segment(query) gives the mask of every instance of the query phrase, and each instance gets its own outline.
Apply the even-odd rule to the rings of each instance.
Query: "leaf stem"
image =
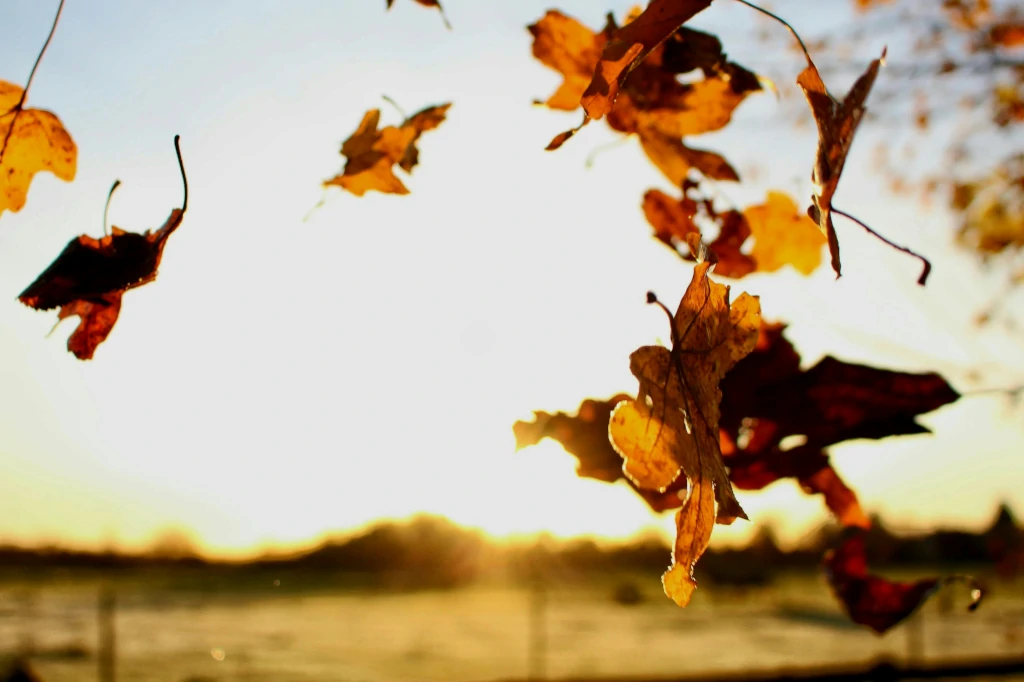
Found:
[[[896,244],[880,234],[863,222],[855,217],[837,208],[833,204],[831,211],[852,221],[883,242],[894,248],[918,259],[922,262],[923,266],[922,272],[917,281],[917,284],[924,286],[932,268],[930,261],[926,258],[908,248]]]
[[[181,209],[182,213],[186,212],[188,199],[188,185],[181,152],[180,147],[180,135],[175,135],[174,140],[174,144],[178,162],[183,184],[184,192],[183,204]]]
[[[797,32],[788,22],[775,14],[746,0],[737,0],[737,1],[774,19],[786,27],[798,42],[809,63],[813,63],[806,46]]]
[[[108,236],[108,215],[110,203],[115,190],[121,185],[121,181],[116,178],[109,191],[105,206],[103,217],[103,232],[104,236]]]
[[[51,41],[63,10],[65,0],[60,0],[59,5],[50,30],[45,42],[36,59],[30,72],[29,76],[18,103],[14,108],[14,116],[8,129],[5,135],[3,143],[0,147],[0,164],[2,164],[7,147],[18,117],[22,110],[29,90],[39,65]]]
[[[408,120],[408,115],[392,98],[387,95],[382,95],[382,99],[392,105],[398,112],[402,116],[403,120]]]

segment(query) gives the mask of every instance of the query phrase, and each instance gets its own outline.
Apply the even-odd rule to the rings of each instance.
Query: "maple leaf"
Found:
[[[683,197],[677,200],[657,190],[650,190],[644,195],[643,208],[646,218],[654,229],[654,236],[671,248],[685,260],[693,260],[702,235],[696,219],[718,225],[718,235],[709,246],[716,262],[715,274],[733,278],[741,278],[753,272],[771,272],[789,264],[805,275],[814,271],[821,263],[821,247],[826,241],[812,221],[797,210],[795,202],[784,193],[770,191],[765,203],[748,207],[742,211],[732,210],[719,213],[708,196],[689,196],[698,185],[683,180]],[[752,242],[753,246],[748,254],[745,247]],[[690,248],[682,249],[684,242]]]
[[[672,565],[662,578],[666,594],[682,607],[688,603],[696,584],[691,571],[710,540],[712,525],[747,517],[735,497],[722,461],[719,443],[719,381],[737,361],[752,350],[756,342],[760,311],[759,299],[744,293],[730,305],[729,288],[708,279],[709,262],[696,265],[693,276],[674,316],[663,307],[672,322],[673,349],[656,346],[643,346],[630,354],[630,369],[640,382],[637,400],[620,402],[612,413],[608,431],[614,447],[623,456],[625,474],[640,488],[663,492],[682,475],[688,480],[690,493],[676,517],[677,532]],[[649,293],[649,302],[658,301]]]
[[[356,131],[343,142],[340,153],[347,158],[343,172],[322,183],[326,187],[335,185],[361,196],[371,190],[396,194],[408,194],[409,191],[393,171],[395,163],[409,174],[418,163],[418,150],[415,145],[422,133],[436,128],[444,121],[451,104],[447,103],[426,108],[409,117],[399,126],[387,126],[378,130],[380,109],[372,109],[366,112]]]
[[[838,240],[832,221],[832,201],[855,133],[865,111],[865,103],[886,53],[883,48],[882,57],[872,61],[868,68],[858,79],[842,101],[837,100],[829,94],[816,67],[808,56],[808,66],[798,75],[797,82],[805,94],[818,129],[818,143],[815,162],[812,172],[812,180],[814,187],[809,215],[819,226],[828,241],[832,266],[838,278],[841,274],[841,266]]]
[[[930,578],[907,582],[894,581],[869,573],[866,555],[865,533],[861,530],[853,529],[847,532],[837,548],[828,552],[824,560],[827,577],[831,588],[853,621],[871,628],[878,634],[882,634],[911,615],[921,604],[936,593],[943,583],[962,581],[970,584],[972,599],[967,610],[973,611],[979,606],[983,596],[983,590],[970,579],[963,576],[953,576],[944,579]]]
[[[757,76],[726,59],[719,41],[713,36],[687,28],[671,34],[667,40],[648,51],[623,78],[618,96],[608,112],[607,122],[613,129],[626,134],[637,134],[647,154],[675,185],[688,167],[694,166],[715,179],[737,180],[735,171],[717,154],[690,149],[679,138],[717,130],[729,123],[733,112],[749,93],[762,89]],[[564,82],[544,104],[554,109],[573,110],[577,108],[601,61],[602,51],[620,30],[610,14],[604,31],[596,33],[576,20],[553,10],[528,28],[534,37],[533,54],[541,62],[562,74]],[[577,131],[578,127],[558,135],[548,146],[549,150],[556,149]],[[704,79],[682,84],[677,76],[701,69]],[[641,15],[625,25],[632,26],[640,20]]]
[[[757,270],[763,272],[773,272],[788,264],[804,275],[810,275],[821,264],[821,248],[826,240],[809,218],[798,210],[796,203],[785,193],[777,191],[768,191],[766,203],[745,208],[743,214],[754,241],[751,256],[757,265]]]
[[[553,109],[571,111],[579,108],[582,95],[588,86],[605,40],[604,33],[595,33],[577,20],[556,10],[549,10],[541,19],[527,27],[533,38],[532,53],[540,62],[562,74],[563,82],[558,88],[543,104]]]
[[[23,304],[38,310],[58,309],[58,322],[68,317],[79,316],[79,324],[68,340],[68,350],[81,360],[91,359],[96,349],[108,336],[118,317],[123,293],[155,280],[167,239],[180,225],[187,207],[188,195],[178,136],[174,140],[185,191],[182,209],[173,209],[162,228],[140,234],[127,232],[113,226],[110,234],[98,239],[82,235],[70,241],[58,257],[18,297]],[[112,193],[119,183],[115,183]]]
[[[441,15],[445,25],[451,31],[451,26],[442,6],[441,5],[439,0],[413,0],[417,3],[428,8],[437,8]],[[395,0],[386,0],[387,9],[390,10]]]
[[[62,180],[70,182],[75,178],[77,161],[77,147],[57,116],[45,110],[23,108],[25,92],[20,86],[0,80],[0,147],[0,216],[6,209],[15,212],[20,211],[26,203],[29,186],[35,174],[42,171],[49,171]]]

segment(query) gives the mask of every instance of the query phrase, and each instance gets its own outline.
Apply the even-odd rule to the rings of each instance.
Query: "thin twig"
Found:
[[[737,1],[754,9],[774,19],[785,26],[795,38],[798,42],[809,64],[813,64],[807,48],[799,35],[793,27],[786,21],[773,13],[746,0],[737,0]]]
[[[175,135],[174,140],[174,144],[178,162],[183,184],[184,196],[181,210],[183,214],[187,210],[188,194],[188,185],[181,152],[180,147],[180,135]]]
[[[45,42],[34,63],[29,75],[28,79],[17,104],[14,108],[14,116],[5,135],[3,143],[0,147],[0,164],[2,164],[7,147],[18,117],[22,110],[37,69],[52,39],[63,9],[65,0],[60,0],[58,8],[49,33]]]
[[[115,190],[121,185],[121,181],[116,178],[108,193],[103,216],[103,232],[104,236],[108,236],[108,215],[110,203]]]
[[[917,284],[924,286],[932,268],[930,261],[923,256],[907,248],[894,243],[874,230],[862,221],[851,215],[833,206],[832,205],[831,211],[852,221],[880,240],[892,247],[916,258],[922,262],[923,266],[922,272],[917,281]]]

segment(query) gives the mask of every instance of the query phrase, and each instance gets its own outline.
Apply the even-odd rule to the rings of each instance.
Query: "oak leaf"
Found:
[[[805,94],[818,129],[818,143],[815,162],[812,171],[812,180],[814,187],[809,215],[816,222],[828,241],[832,266],[837,276],[842,275],[838,240],[832,221],[832,201],[857,128],[865,112],[865,103],[885,56],[884,49],[881,58],[872,61],[867,70],[859,77],[843,100],[837,100],[829,94],[816,67],[808,56],[808,66],[798,75],[797,82]]]
[[[15,212],[20,211],[26,203],[29,186],[35,174],[42,171],[49,171],[62,180],[70,182],[75,178],[77,161],[77,147],[57,116],[45,110],[23,108],[24,91],[20,86],[0,80],[0,118],[0,206],[0,216],[6,209]]]
[[[688,603],[696,584],[691,571],[710,540],[712,525],[747,517],[735,497],[720,455],[718,419],[721,394],[718,384],[727,371],[755,346],[760,316],[759,299],[744,293],[730,305],[728,288],[707,278],[709,263],[699,263],[694,270],[693,277],[672,320],[672,350],[659,346],[644,346],[631,353],[630,368],[640,383],[637,400],[620,402],[611,415],[609,434],[613,445],[623,458],[625,474],[640,488],[662,492],[684,475],[688,482],[690,493],[676,517],[677,533],[672,565],[663,577],[666,594],[682,607]]]
[[[437,8],[442,17],[446,27],[450,30],[451,26],[442,6],[441,5],[439,0],[413,0],[417,3],[428,8]],[[386,8],[390,10],[395,0],[386,0]]]
[[[360,197],[372,189],[383,193],[408,194],[409,190],[394,173],[393,167],[396,163],[409,174],[418,163],[418,150],[415,145],[422,133],[437,128],[445,119],[447,111],[451,103],[429,107],[409,117],[399,126],[387,126],[378,130],[380,109],[372,109],[367,111],[355,132],[343,142],[340,152],[347,159],[343,171],[334,177],[323,182],[323,187],[338,186]]]
[[[167,220],[159,229],[138,234],[112,227],[110,234],[98,239],[83,235],[71,240],[57,257],[18,297],[23,304],[37,310],[58,309],[58,322],[68,317],[79,316],[79,324],[68,339],[68,350],[81,360],[91,359],[97,347],[107,338],[119,315],[123,295],[128,291],[153,281],[156,277],[167,239],[181,224],[187,205],[187,184],[185,184],[185,195],[182,208],[172,210]],[[181,159],[177,136],[175,143],[180,165]],[[184,183],[184,169],[182,164],[181,169]]]

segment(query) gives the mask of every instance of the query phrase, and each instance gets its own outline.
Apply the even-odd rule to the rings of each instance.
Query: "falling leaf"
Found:
[[[364,116],[356,131],[342,144],[341,153],[347,160],[342,173],[324,182],[325,187],[335,185],[360,196],[371,190],[396,194],[408,194],[409,190],[394,173],[393,167],[396,163],[409,174],[418,163],[418,150],[415,145],[422,133],[437,128],[444,120],[451,103],[426,108],[409,117],[399,127],[387,126],[378,130],[380,111],[376,109],[369,110]]]
[[[681,140],[653,131],[639,134],[641,146],[648,157],[662,172],[668,180],[677,186],[681,186],[692,168],[696,169],[708,178],[721,181],[739,181],[739,176],[730,164],[719,154],[686,146]]]
[[[35,174],[42,171],[49,171],[62,180],[70,182],[76,175],[77,151],[76,145],[57,116],[48,111],[21,108],[23,90],[20,86],[0,80],[0,113],[0,156],[0,180],[2,187],[0,194],[0,216],[6,209],[15,212],[20,211],[26,203],[29,186]]]
[[[844,99],[840,102],[829,94],[816,67],[808,56],[808,66],[799,74],[797,81],[808,101],[818,129],[818,144],[815,163],[812,172],[814,191],[809,215],[818,225],[828,240],[832,266],[837,276],[841,275],[841,266],[838,240],[832,221],[832,201],[855,133],[865,111],[865,103],[885,56],[884,49],[881,58],[872,61],[865,73],[860,76]]]
[[[643,208],[647,219],[654,229],[655,237],[677,252],[684,259],[693,260],[693,248],[682,250],[682,246],[693,235],[700,238],[703,234],[696,221],[718,225],[718,236],[708,245],[717,260],[715,273],[726,277],[741,278],[753,272],[773,272],[788,264],[803,274],[811,274],[821,263],[821,247],[826,241],[811,220],[797,210],[795,202],[785,193],[770,191],[765,203],[748,207],[741,212],[734,210],[718,212],[707,195],[694,198],[685,195],[678,201],[657,190],[649,190],[644,197]]]
[[[758,299],[745,293],[730,305],[729,288],[708,279],[708,262],[696,265],[692,280],[672,320],[673,349],[656,346],[639,347],[630,357],[630,369],[640,382],[637,400],[621,402],[612,413],[609,432],[614,447],[623,456],[625,474],[641,488],[662,492],[683,475],[689,482],[690,494],[677,515],[677,536],[672,565],[662,580],[667,594],[682,607],[688,603],[696,584],[692,576],[692,568],[708,544],[713,523],[731,523],[736,517],[747,518],[734,495],[720,454],[718,421],[721,395],[718,385],[724,374],[756,345],[760,308]]]
[[[788,264],[804,275],[810,275],[821,264],[821,248],[825,243],[825,238],[810,219],[798,209],[796,204],[786,193],[769,190],[765,204],[747,207],[743,213],[754,241],[751,256],[755,262],[757,271],[764,272],[773,272]]]
[[[761,89],[759,78],[740,66],[728,61],[716,37],[685,28],[673,34],[668,41],[654,47],[624,75],[617,98],[607,113],[607,124],[618,132],[639,137],[648,155],[673,183],[681,173],[680,168],[697,167],[706,175],[718,179],[736,180],[735,170],[719,155],[689,148],[681,138],[722,129],[731,119],[732,114],[748,94]],[[642,14],[620,30],[610,16],[603,32],[595,32],[574,19],[551,10],[541,20],[528,27],[534,38],[533,53],[538,60],[563,75],[563,83],[544,104],[555,109],[570,111],[580,106],[583,93],[591,83],[596,69],[600,69],[602,51],[609,45],[609,38],[641,21]],[[586,116],[581,126],[560,134],[549,144],[548,149],[556,149],[591,119]],[[703,79],[682,83],[677,76],[697,70],[703,71]]]
[[[632,69],[687,21],[710,5],[712,0],[651,0],[646,9],[634,20],[616,30],[603,48],[591,81],[581,98],[581,103],[589,118],[598,120],[610,111],[622,82]]]
[[[423,6],[430,8],[438,8],[446,27],[450,30],[451,26],[439,0],[413,0]],[[387,0],[387,9],[391,8],[395,0]]]
[[[961,581],[969,584],[972,589],[972,600],[967,609],[972,611],[977,608],[983,597],[983,592],[971,579],[964,576],[953,576],[945,579],[929,578],[906,582],[894,581],[869,573],[866,552],[865,532],[860,529],[849,529],[838,547],[825,555],[824,564],[830,586],[853,622],[867,626],[881,635],[907,618],[945,583]]]
[[[68,340],[68,350],[81,360],[91,359],[98,345],[105,340],[118,318],[123,293],[155,280],[167,239],[181,224],[187,205],[187,183],[182,209],[173,209],[162,228],[140,234],[127,232],[113,226],[110,234],[98,239],[82,235],[70,241],[58,257],[18,297],[23,304],[38,310],[58,309],[58,322],[68,317],[79,316],[79,324]],[[183,164],[180,171],[185,182]],[[178,137],[174,143],[178,151]],[[181,165],[180,150],[178,156]]]
[[[559,72],[563,77],[563,82],[558,88],[544,103],[549,108],[568,111],[576,110],[580,105],[580,98],[588,86],[605,41],[603,34],[595,33],[575,19],[555,10],[549,10],[542,19],[527,27],[533,38],[532,53],[541,63]]]

